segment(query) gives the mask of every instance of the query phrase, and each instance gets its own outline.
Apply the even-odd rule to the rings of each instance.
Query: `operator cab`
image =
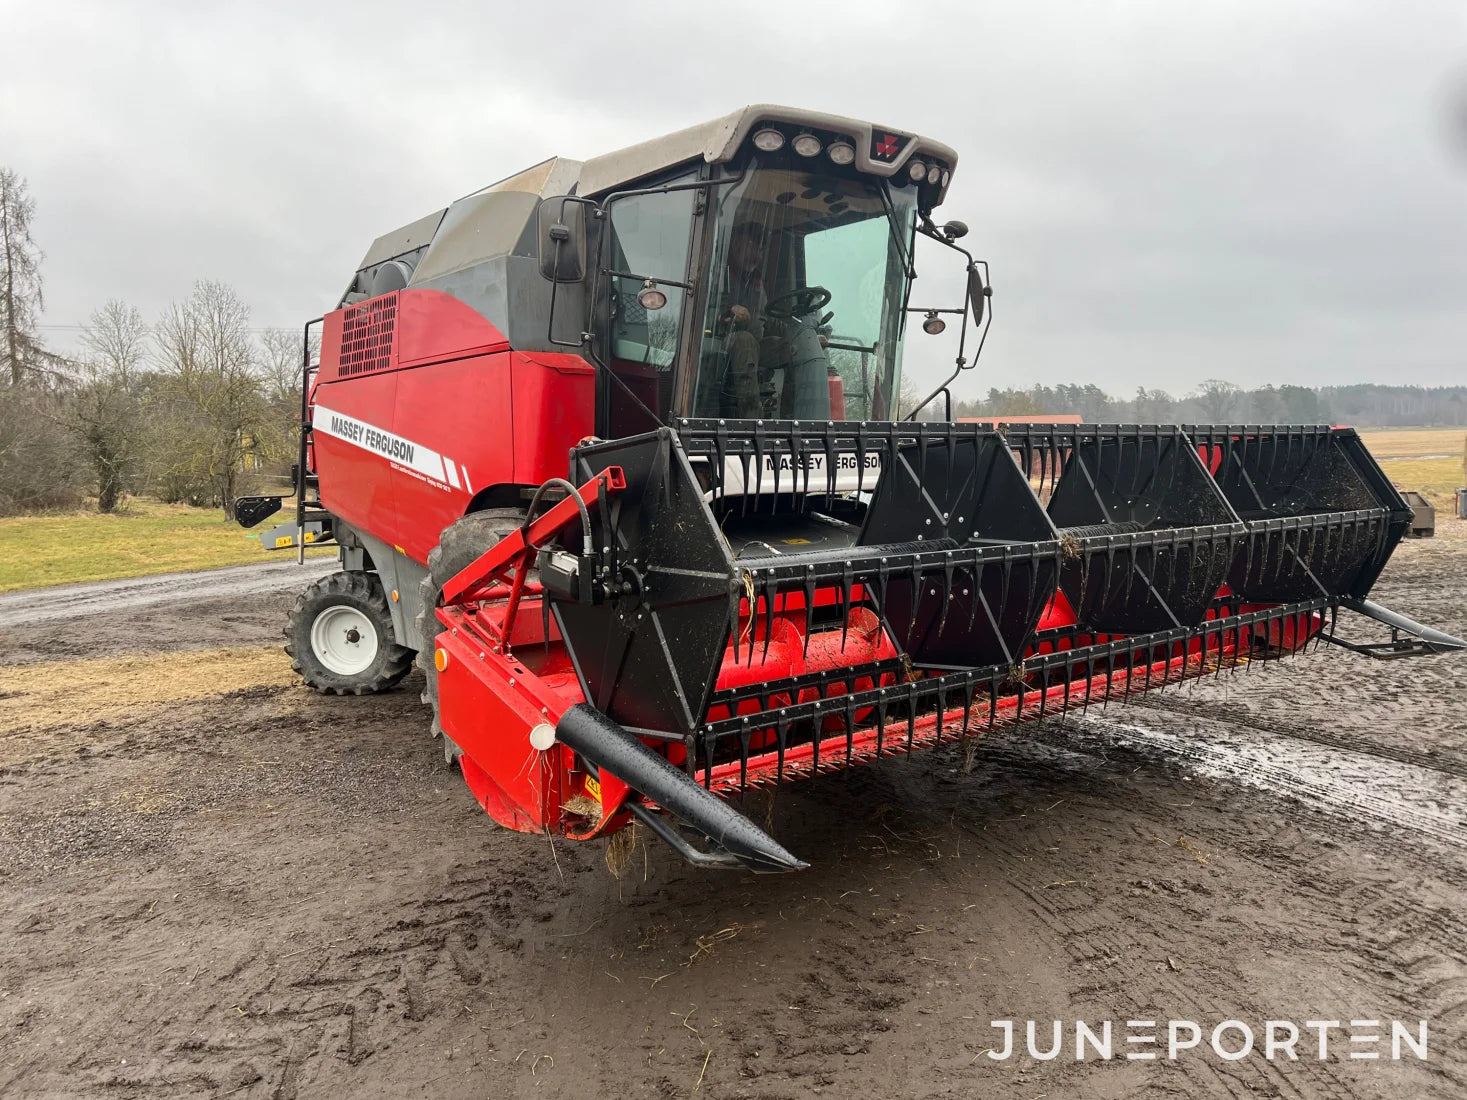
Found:
[[[705,154],[704,162],[624,182],[607,196],[601,274],[611,285],[604,299],[602,352],[614,378],[603,384],[598,427],[607,438],[634,434],[676,417],[799,420],[888,420],[895,414],[914,239],[920,222],[945,191],[952,156],[944,147],[831,116],[809,116],[825,126],[751,118],[748,109],[720,157]],[[916,157],[937,151],[948,163]]]

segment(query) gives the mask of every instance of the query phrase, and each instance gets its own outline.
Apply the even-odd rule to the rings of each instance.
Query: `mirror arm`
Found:
[[[952,418],[952,400],[949,386],[969,365],[965,355],[967,327],[972,305],[972,281],[970,277],[966,280],[964,305],[961,311],[940,310],[936,312],[960,312],[964,315],[955,369],[945,380],[908,414],[903,419],[909,421],[915,420],[916,415],[940,394],[945,394],[948,420]],[[970,274],[978,265],[982,266],[982,282],[986,292],[988,288],[988,266],[986,261],[975,259],[971,252],[948,239],[933,226],[929,217],[918,228],[924,235],[962,254],[967,260],[966,273]],[[984,346],[992,323],[991,297],[988,297],[983,324],[972,362],[975,366]]]
[[[644,282],[651,282],[658,286],[669,286],[679,288],[689,292],[695,288],[692,283],[678,281],[661,277],[610,270],[603,270],[600,274],[604,277],[621,278]]]

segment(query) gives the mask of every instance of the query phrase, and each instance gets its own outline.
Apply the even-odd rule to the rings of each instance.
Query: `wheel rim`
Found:
[[[370,618],[357,608],[346,605],[336,605],[327,608],[317,615],[311,627],[311,643],[314,654],[329,671],[338,675],[349,676],[359,674],[371,666],[376,657],[379,644],[377,630]]]

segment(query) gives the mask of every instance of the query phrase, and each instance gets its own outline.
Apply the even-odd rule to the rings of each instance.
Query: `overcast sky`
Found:
[[[201,277],[232,283],[251,305],[257,326],[293,326],[332,307],[372,238],[550,154],[583,158],[764,100],[813,107],[930,135],[957,148],[961,160],[943,214],[971,224],[970,244],[992,264],[997,320],[981,364],[961,382],[960,397],[1000,384],[1091,381],[1120,394],[1142,385],[1184,392],[1208,376],[1257,383],[1467,382],[1467,6],[1461,0],[1376,2],[916,3],[773,4],[385,3],[77,3],[0,0],[0,162],[27,177],[39,210],[34,231],[45,253],[46,325],[75,326],[108,297],[124,297],[152,316]],[[914,331],[908,361],[925,377],[937,373],[938,348]],[[931,273],[919,286],[931,298],[952,284]],[[56,326],[44,334],[65,347],[75,332]]]

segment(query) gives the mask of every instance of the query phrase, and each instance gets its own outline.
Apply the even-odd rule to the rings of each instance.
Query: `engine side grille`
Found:
[[[398,308],[398,293],[393,293],[371,300],[346,310],[343,317],[342,339],[338,373],[342,378],[387,369],[393,365],[395,326]]]

